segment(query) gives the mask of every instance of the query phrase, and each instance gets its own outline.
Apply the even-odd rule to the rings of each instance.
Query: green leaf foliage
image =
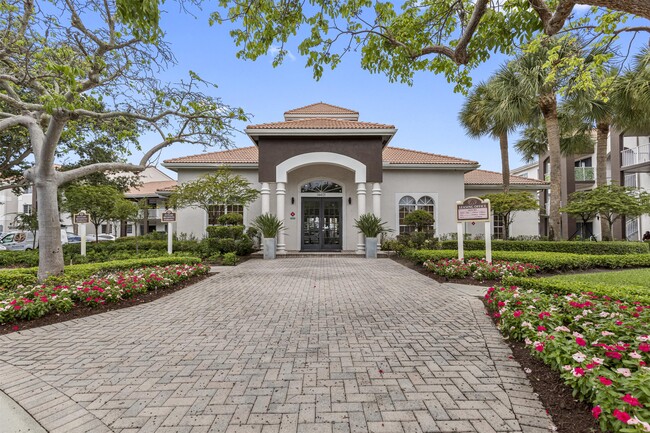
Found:
[[[354,227],[358,229],[360,233],[367,237],[373,238],[378,236],[383,233],[390,232],[393,230],[386,227],[387,223],[381,220],[381,218],[371,213],[362,214],[362,215],[354,221]],[[422,219],[418,219],[416,214],[414,221],[418,222]],[[430,216],[426,211],[425,213]]]

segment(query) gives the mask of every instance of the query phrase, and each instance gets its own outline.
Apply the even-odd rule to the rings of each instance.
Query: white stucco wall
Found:
[[[455,216],[455,208],[456,202],[464,198],[464,175],[463,171],[440,170],[395,169],[384,169],[382,188],[382,217],[394,231],[393,235],[398,234],[398,205],[400,198],[406,195],[411,195],[417,200],[418,196],[427,195],[433,198],[435,202],[436,222],[436,235],[454,232],[456,227]]]
[[[510,227],[510,237],[521,236],[537,236],[539,233],[539,211],[526,211],[524,212],[518,212],[515,214],[513,222]],[[477,235],[484,235],[485,233],[484,223],[477,223],[473,225],[470,223],[465,223],[465,233],[469,233],[473,237]],[[465,197],[479,197],[486,194],[500,192],[493,189],[489,190],[481,189],[465,189]],[[491,223],[492,233],[494,232],[493,227]]]

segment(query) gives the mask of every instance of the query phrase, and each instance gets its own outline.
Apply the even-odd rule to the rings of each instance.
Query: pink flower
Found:
[[[535,350],[539,352],[542,352],[544,350],[544,346],[543,343],[537,342],[535,342],[534,345]]]
[[[549,317],[552,315],[548,312],[544,311],[540,313],[539,313],[538,317],[543,320],[545,317]]]
[[[642,351],[643,352],[650,352],[650,344],[645,342],[639,344],[638,350]]]
[[[520,317],[522,315],[522,311],[518,310],[513,312],[513,316],[516,318]]]
[[[627,423],[630,419],[631,418],[629,414],[623,411],[617,410],[619,409],[614,409],[613,414],[613,416],[619,420],[624,423]]]
[[[608,351],[604,354],[608,357],[615,359],[621,359],[622,357],[622,355],[620,353],[612,351]]]
[[[620,399],[632,406],[637,406],[641,407],[642,405],[637,398],[633,397],[629,394],[626,394],[625,396]]]
[[[600,406],[595,406],[592,410],[592,414],[594,418],[598,419],[600,415],[602,412],[602,408],[601,410]]]
[[[583,338],[579,338],[579,337],[575,340],[578,345],[583,347],[586,346],[586,342]]]
[[[577,367],[573,369],[572,374],[576,377],[580,377],[584,376],[585,372],[585,370],[584,369],[580,367]]]
[[[543,326],[541,326],[541,325],[537,327],[537,331],[539,332],[543,332],[547,330],[547,328]]]
[[[630,377],[632,374],[629,368],[619,368],[615,371],[618,373],[624,376],[625,377]]]
[[[603,384],[604,386],[608,386],[612,385],[613,382],[609,379],[603,376],[599,376],[599,379],[602,385]]]

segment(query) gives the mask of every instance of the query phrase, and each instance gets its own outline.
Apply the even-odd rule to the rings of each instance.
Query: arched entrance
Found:
[[[301,186],[301,251],[341,251],[343,240],[342,231],[343,225],[343,190],[340,185],[330,180],[318,179],[306,183]]]

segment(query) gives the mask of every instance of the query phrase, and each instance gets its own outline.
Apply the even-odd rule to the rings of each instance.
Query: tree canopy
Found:
[[[494,215],[502,217],[504,222],[504,239],[509,239],[509,229],[517,212],[539,210],[539,202],[530,192],[522,191],[510,191],[507,193],[501,193],[487,194],[480,197],[484,200],[490,200],[491,209]]]

